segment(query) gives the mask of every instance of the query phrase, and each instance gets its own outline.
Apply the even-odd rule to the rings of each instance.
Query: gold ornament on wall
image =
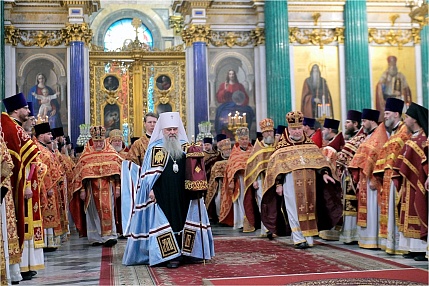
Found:
[[[5,26],[5,32],[4,30],[5,36],[5,43],[7,44],[11,44],[12,46],[16,46],[18,43],[20,39],[20,35],[19,37],[20,32],[18,28],[17,30],[14,26]]]
[[[399,50],[403,48],[401,47],[409,43],[413,43],[417,44],[420,43],[420,29],[414,28],[408,30],[402,29],[395,30],[393,29],[387,30],[372,28],[368,29],[369,39],[369,43],[373,42],[380,45],[387,44],[393,46],[398,46]]]
[[[302,29],[297,27],[293,27],[289,29],[289,39],[291,44],[296,42],[303,45],[307,44],[318,45],[322,50],[324,45],[330,44],[335,42],[342,43],[344,40],[344,28],[326,29]]]
[[[184,21],[183,16],[179,15],[173,15],[169,17],[169,27],[172,28],[175,36],[180,36],[184,26]]]
[[[5,26],[5,42],[14,46],[17,46],[19,43],[26,47],[37,46],[42,48],[46,46],[57,46],[62,45],[64,41],[63,32],[59,30],[37,30],[21,30],[17,29],[13,26]]]
[[[265,32],[264,28],[263,28],[258,27],[251,31],[251,37],[253,40],[253,44],[254,46],[265,45]]]
[[[250,45],[253,43],[253,39],[251,33],[251,31],[235,32],[227,31],[212,31],[210,41],[211,44],[216,47],[224,46],[225,45],[229,47],[238,46],[242,47],[245,46]]]

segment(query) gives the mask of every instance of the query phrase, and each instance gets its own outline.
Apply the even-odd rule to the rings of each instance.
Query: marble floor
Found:
[[[21,281],[18,285],[100,285],[100,269],[102,258],[102,246],[95,247],[90,245],[86,238],[79,238],[77,234],[72,234],[69,240],[62,245],[57,251],[45,253],[45,269],[38,271],[37,275],[31,280]],[[391,256],[380,250],[368,250],[359,248],[357,245],[345,245],[339,242],[333,241],[327,243],[329,243],[342,248],[357,251],[369,255],[394,261],[409,266],[428,270],[428,261],[420,262],[411,259],[406,259],[399,256]],[[212,226],[214,236],[225,236],[232,237],[245,235],[250,236],[259,235],[259,231],[251,233],[243,233],[228,227]],[[275,239],[290,240],[290,237],[284,237]],[[119,240],[119,243],[126,243],[126,240]],[[320,238],[315,238],[316,241]]]

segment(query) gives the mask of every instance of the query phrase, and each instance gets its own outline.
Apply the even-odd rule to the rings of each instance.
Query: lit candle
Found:
[[[326,106],[325,99],[325,95],[322,95],[322,115],[326,115]]]
[[[231,125],[232,124],[232,120],[231,113],[229,113],[228,116],[228,124]]]
[[[247,122],[246,117],[246,113],[243,113],[243,122],[246,123]]]

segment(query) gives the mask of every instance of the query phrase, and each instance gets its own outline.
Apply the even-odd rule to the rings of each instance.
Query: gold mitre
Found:
[[[114,129],[109,132],[109,137],[110,141],[117,139],[115,140],[120,140],[122,141],[123,139],[123,135],[121,130],[117,129]]]
[[[269,118],[266,118],[262,120],[259,122],[259,124],[261,132],[269,131],[273,131],[274,129],[274,124],[273,120]]]
[[[300,111],[291,111],[286,114],[286,120],[288,123],[288,127],[302,127],[303,125],[303,121],[304,117],[302,112]]]
[[[105,139],[105,137],[106,129],[102,126],[91,126],[90,129],[90,134],[93,140],[101,140]]]
[[[249,135],[249,129],[246,127],[239,127],[236,131],[237,138],[238,137],[248,137]]]
[[[231,148],[231,141],[228,137],[227,139],[224,139],[218,142],[217,145],[218,150],[223,151],[230,150]]]

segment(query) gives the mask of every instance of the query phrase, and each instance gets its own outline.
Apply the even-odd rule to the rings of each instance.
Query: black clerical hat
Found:
[[[424,131],[427,137],[428,135],[428,109],[413,102],[412,102],[406,112],[406,114],[416,120],[419,125]]]

